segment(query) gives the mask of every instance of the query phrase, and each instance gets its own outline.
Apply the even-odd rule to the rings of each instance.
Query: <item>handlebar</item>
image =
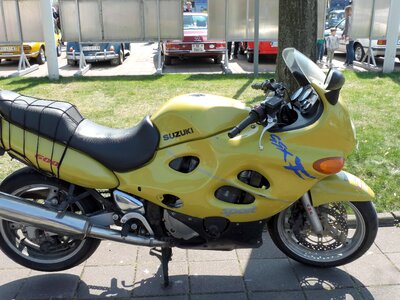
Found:
[[[249,125],[256,122],[259,118],[258,114],[254,111],[252,110],[249,115],[248,117],[247,117],[231,130],[228,132],[228,136],[229,138],[233,138],[236,136]]]

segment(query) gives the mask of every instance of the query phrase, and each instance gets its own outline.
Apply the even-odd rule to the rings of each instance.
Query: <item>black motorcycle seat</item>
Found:
[[[69,146],[86,154],[95,159],[110,169],[117,172],[126,172],[140,167],[152,159],[159,143],[159,133],[152,123],[149,117],[145,118],[134,127],[125,129],[116,129],[96,124],[84,118],[75,106],[67,102],[46,100],[23,96],[11,91],[0,91],[0,114],[9,122],[17,125],[31,132]]]

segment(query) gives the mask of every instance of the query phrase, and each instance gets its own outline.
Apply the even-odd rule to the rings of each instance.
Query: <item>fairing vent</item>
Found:
[[[250,170],[246,170],[241,172],[238,175],[238,179],[242,182],[253,187],[263,189],[267,189],[271,186],[269,182],[264,176],[259,173],[255,171]]]
[[[200,162],[199,158],[192,156],[185,156],[183,157],[179,157],[173,160],[169,163],[169,166],[176,171],[183,173],[189,173],[196,169]]]
[[[256,198],[252,195],[242,190],[235,187],[229,186],[223,186],[216,190],[215,195],[216,198],[220,200],[228,203],[239,204],[250,204],[254,202]]]

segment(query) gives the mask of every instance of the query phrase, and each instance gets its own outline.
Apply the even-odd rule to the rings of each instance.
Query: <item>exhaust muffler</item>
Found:
[[[140,237],[129,233],[126,237],[121,236],[120,231],[101,226],[91,223],[87,217],[69,212],[59,213],[34,202],[30,202],[25,199],[0,192],[0,218],[3,219],[28,225],[60,234],[69,235],[78,235],[78,236],[109,240],[129,244],[153,247],[164,247],[168,246],[166,242],[152,238]]]

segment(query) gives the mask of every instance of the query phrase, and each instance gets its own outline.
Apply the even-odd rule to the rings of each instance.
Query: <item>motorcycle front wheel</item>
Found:
[[[371,202],[335,202],[323,205],[316,208],[320,220],[323,227],[323,231],[321,235],[315,234],[309,221],[301,202],[296,202],[295,204],[271,218],[269,224],[269,231],[272,239],[279,249],[289,257],[299,262],[316,267],[326,268],[327,267],[334,267],[349,263],[362,256],[370,247],[374,241],[378,228],[378,221],[375,209]]]
[[[65,270],[74,267],[90,257],[99,245],[100,240],[90,238],[82,239],[78,237],[60,235],[31,226],[15,222],[0,219],[0,248],[6,255],[14,261],[24,266],[34,270],[51,272]],[[51,178],[41,174],[30,168],[24,168],[15,172],[6,178],[0,185],[0,191],[23,198],[27,201],[33,201],[43,205],[46,200],[54,198],[61,190],[65,191],[69,190],[67,184],[54,178]],[[97,211],[102,208],[96,200],[89,198],[84,198],[69,206],[68,211],[83,215]]]

